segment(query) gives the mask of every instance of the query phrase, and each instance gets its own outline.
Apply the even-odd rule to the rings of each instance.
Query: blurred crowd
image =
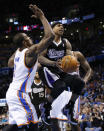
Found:
[[[92,70],[94,70],[94,74],[91,80],[84,89],[82,93],[82,96],[79,98],[81,99],[80,112],[78,119],[79,122],[82,130],[83,131],[88,127],[90,128],[94,127],[93,128],[97,127],[98,128],[103,128],[102,130],[104,130],[104,78],[103,73],[104,73],[103,70],[104,68],[100,70],[100,68],[96,68],[96,67]]]
[[[12,55],[16,48],[16,47],[17,46],[12,43],[6,44],[8,43],[3,43],[5,44],[0,44],[0,68],[5,67],[7,67],[8,60],[11,55]]]
[[[1,129],[6,125],[8,124],[8,110],[7,106],[3,106],[5,107],[0,107],[0,129]]]

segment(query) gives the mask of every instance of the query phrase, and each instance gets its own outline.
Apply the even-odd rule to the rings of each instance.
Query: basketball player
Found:
[[[57,97],[52,104],[52,109],[50,115],[51,113],[51,118],[58,118],[56,119],[67,121],[68,119],[67,117],[69,116],[64,116],[62,111],[63,107],[64,107],[65,110],[64,109],[64,114],[66,115],[65,111],[70,110],[68,109],[70,108],[69,106],[71,105],[68,105],[72,95],[72,92],[66,91],[65,90],[62,94]],[[82,67],[84,71],[85,75],[84,73],[83,80],[87,83],[89,79],[90,81],[90,79],[92,75],[92,70],[89,64],[81,52],[77,51],[71,51],[72,55],[72,56],[76,57],[76,58],[78,61],[80,65],[80,67]],[[78,118],[78,114],[80,111],[80,99],[77,99],[75,104],[74,107],[74,118],[76,119]],[[72,130],[78,131],[80,130],[78,125],[73,122],[69,121],[71,123],[72,131],[74,131]],[[80,75],[79,69],[75,72],[71,73],[72,75],[77,74],[75,75]],[[66,106],[66,108],[63,106],[67,105]],[[60,102],[61,100],[61,104]],[[58,108],[57,106],[58,104]],[[77,126],[74,126],[75,125]]]
[[[48,87],[52,89],[53,87],[53,85],[54,81],[58,80],[62,74],[63,73],[60,69],[61,61],[62,57],[64,57],[66,55],[70,55],[70,51],[72,48],[70,43],[67,39],[63,38],[62,37],[62,36],[64,32],[64,28],[62,24],[63,23],[57,22],[56,22],[52,24],[53,31],[55,34],[55,38],[52,43],[51,46],[49,46],[46,50],[42,52],[39,58],[39,61],[42,66],[43,67],[39,69],[39,73],[40,77],[42,80],[47,86]],[[62,88],[63,90],[62,86],[59,91],[59,95],[61,91]],[[51,81],[50,83],[49,79],[50,77]]]
[[[14,72],[13,79],[6,94],[6,98],[9,109],[9,123],[8,127],[5,128],[4,131],[13,131],[17,129],[19,131],[26,131],[28,130],[33,131],[37,131],[38,129],[38,124],[39,120],[38,120],[36,112],[34,107],[31,102],[29,95],[31,91],[31,86],[33,82],[35,74],[37,69],[38,57],[39,53],[41,52],[49,46],[54,38],[54,34],[50,26],[41,9],[40,9],[35,5],[30,4],[29,7],[32,11],[34,13],[33,17],[40,19],[41,23],[42,22],[44,29],[44,35],[43,39],[38,43],[40,44],[33,44],[32,40],[24,33],[19,33],[14,36],[13,42],[18,45],[18,49],[16,51],[10,58],[8,62],[8,66],[10,67],[14,67]],[[17,127],[18,125],[18,129]]]
[[[77,57],[75,58],[79,61],[80,65],[83,69],[85,74],[84,74],[83,78],[82,78],[85,83],[86,84],[91,77],[92,75],[92,70],[89,64],[81,52],[77,51],[71,51],[72,55],[72,56]],[[79,73],[79,69],[77,72],[69,73],[70,74],[76,76],[80,76]],[[70,106],[70,104],[71,104],[71,109],[73,109],[74,108],[74,103],[71,101],[73,104],[70,103],[68,103],[67,108],[69,108]],[[66,78],[63,79],[68,87],[69,83],[68,79],[64,79]],[[73,95],[72,94],[71,100],[73,99]],[[75,97],[74,99],[76,99]]]
[[[60,59],[66,55],[72,55],[71,49],[71,45],[69,41],[66,39],[62,39],[62,36],[64,32],[64,28],[62,24],[63,23],[58,22],[54,22],[56,23],[52,24],[53,31],[55,34],[55,38],[51,45],[43,52],[42,51],[40,58],[39,56],[39,61],[43,66],[44,67],[40,69],[39,74],[41,78],[45,83],[51,90],[51,95],[48,100],[52,101],[53,100],[57,98],[64,90],[68,90],[67,86],[68,88],[68,85],[73,93],[72,97],[71,102],[70,102],[72,106],[73,106],[76,100],[81,93],[81,91],[83,88],[85,84],[84,80],[81,79],[78,75],[74,75],[68,74],[59,69],[61,64]]]
[[[34,105],[37,112],[38,118],[39,118],[41,114],[40,115],[39,105],[44,102],[45,98],[45,86],[41,80],[37,71],[35,75],[34,81],[31,88],[32,88],[31,99],[33,105]]]
[[[47,74],[49,71],[49,76],[51,78],[50,76],[52,76],[52,80],[53,79],[51,82],[55,82],[53,81],[55,80],[56,82],[56,80],[60,78],[57,75],[61,73],[62,73],[58,67],[57,66],[61,64],[60,60],[63,56],[68,55],[70,54],[71,46],[70,42],[66,39],[62,39],[61,36],[62,36],[64,32],[64,28],[62,24],[59,22],[57,22],[53,24],[52,27],[55,34],[55,38],[53,42],[52,41],[52,46],[49,46],[49,48],[43,52],[41,56],[39,58],[40,63],[44,66],[43,67],[39,69],[39,75],[41,79],[47,87],[51,88],[52,90],[53,86],[52,83],[51,84],[50,81],[48,81],[47,76],[48,74]],[[62,86],[57,92],[55,91],[54,94],[55,95],[56,95],[55,93],[59,93],[60,94],[62,92],[63,88]],[[47,106],[49,106],[49,107],[50,109],[49,103],[48,103],[46,107],[48,108]],[[63,86],[63,82],[61,85]],[[57,131],[60,129],[56,129]],[[62,91],[61,89],[62,87]],[[44,57],[45,56],[47,57]],[[51,72],[51,75],[50,74]]]

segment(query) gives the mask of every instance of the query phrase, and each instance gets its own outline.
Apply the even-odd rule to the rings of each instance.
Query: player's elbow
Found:
[[[8,61],[8,67],[12,68],[14,65],[14,60],[10,59]]]
[[[91,72],[91,76],[93,76],[93,70],[91,69],[90,68]]]
[[[88,71],[90,78],[93,76],[93,71],[90,67],[88,70]]]
[[[9,60],[8,63],[8,67],[11,67],[11,64]]]

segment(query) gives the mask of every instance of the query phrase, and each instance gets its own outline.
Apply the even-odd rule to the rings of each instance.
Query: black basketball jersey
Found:
[[[53,41],[52,44],[48,47],[46,57],[47,58],[53,61],[55,61],[59,59],[63,59],[61,58],[66,55],[66,41],[62,39],[61,43],[59,45],[54,43]]]
[[[42,82],[39,84],[37,84],[33,82],[32,87],[32,102],[34,105],[38,105],[44,101],[45,95],[45,88],[43,83]]]
[[[62,38],[61,43],[57,44],[56,45],[53,41],[52,44],[47,48],[47,52],[45,57],[49,59],[49,60],[56,61],[59,59],[62,59],[66,54],[66,41],[63,39]],[[49,70],[50,68],[51,72],[52,72],[56,74],[60,74],[62,72],[56,67],[47,66]]]

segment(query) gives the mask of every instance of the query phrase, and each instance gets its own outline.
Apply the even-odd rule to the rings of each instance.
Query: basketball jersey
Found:
[[[38,84],[34,82],[33,81],[32,88],[32,101],[35,106],[37,104],[38,105],[44,101],[45,95],[45,87],[43,83],[44,82],[41,82]]]
[[[53,41],[52,44],[47,48],[47,52],[45,57],[50,60],[55,61],[59,60],[57,59],[62,59],[62,56],[63,58],[66,54],[66,41],[63,39],[61,39],[59,43],[55,43],[57,42]],[[60,73],[60,70],[56,67],[47,66],[48,68],[49,69],[53,72]]]
[[[50,60],[57,61],[58,59],[62,59],[63,55],[64,57],[66,53],[66,41],[62,39],[62,41],[61,39],[59,43],[55,43],[57,42],[53,41],[52,44],[48,47],[46,57],[47,58]]]
[[[25,53],[28,49],[27,48],[21,51],[18,50],[20,49],[17,50],[15,55],[14,62],[14,66],[13,79],[11,84],[10,85],[10,89],[12,89],[19,90],[23,92],[31,92],[31,86],[33,82],[34,78],[37,68],[37,63],[36,61],[35,65],[31,68],[26,67],[25,62]]]

